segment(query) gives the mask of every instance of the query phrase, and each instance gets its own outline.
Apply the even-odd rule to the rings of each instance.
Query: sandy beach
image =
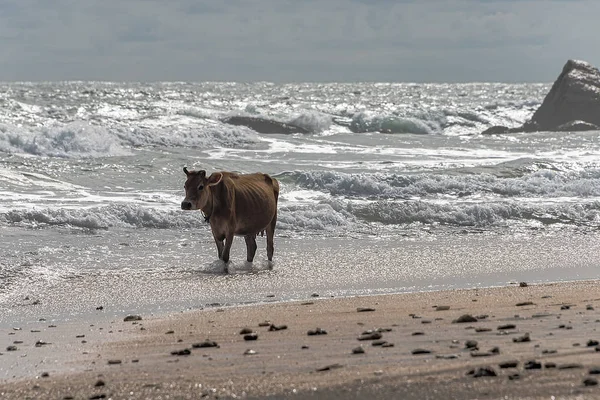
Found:
[[[595,374],[600,372],[600,353],[597,349],[600,301],[600,286],[597,281],[577,282],[506,287],[343,298],[323,298],[317,294],[304,301],[206,309],[161,315],[139,315],[139,320],[125,321],[127,315],[108,320],[99,309],[97,320],[51,325],[45,321],[1,330],[1,364],[0,399],[101,399],[293,398],[324,399],[396,398],[409,399],[497,399],[600,398]]]

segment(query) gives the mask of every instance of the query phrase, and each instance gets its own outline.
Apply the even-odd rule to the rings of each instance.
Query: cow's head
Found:
[[[186,193],[185,199],[181,202],[181,208],[184,210],[194,210],[201,209],[205,207],[210,197],[211,186],[212,187],[219,184],[223,177],[222,173],[216,172],[207,177],[206,176],[206,171],[202,170],[196,171],[189,171],[185,166],[183,169],[187,177],[184,188]]]

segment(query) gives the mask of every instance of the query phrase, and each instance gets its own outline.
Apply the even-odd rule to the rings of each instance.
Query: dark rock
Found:
[[[515,368],[518,367],[519,363],[519,361],[515,360],[510,360],[498,364],[501,369],[511,368]]]
[[[585,131],[600,130],[600,129],[597,125],[583,121],[578,120],[574,120],[558,126],[555,130],[561,132],[578,132]],[[600,106],[600,101],[599,104]]]
[[[250,334],[244,335],[244,340],[247,341],[254,341],[258,339],[258,334],[256,333],[252,333]]]
[[[270,120],[258,117],[236,116],[232,116],[222,120],[222,122],[233,125],[241,126],[245,126],[259,133],[266,134],[288,134],[301,133],[305,134],[310,132],[303,128],[292,124]]]
[[[592,368],[587,372],[592,375],[600,374],[600,368],[598,367],[593,367],[595,368]]]
[[[438,306],[436,306],[435,311],[445,311],[450,309],[450,306],[442,305]]]
[[[478,342],[474,340],[467,340],[465,343],[465,348],[470,349],[477,349],[478,347]]]
[[[497,327],[498,330],[503,330],[516,329],[516,325],[514,324],[505,324]]]
[[[521,287],[528,287],[528,286],[527,282],[520,282],[519,285]]]
[[[600,83],[600,71],[585,61],[568,60],[561,73],[546,96],[542,104],[531,118],[531,123],[536,124],[539,129],[551,131],[568,122],[578,120],[593,124],[600,125]]]
[[[509,133],[509,128],[505,126],[496,125],[489,128],[480,133],[483,135],[493,135],[504,134]]]
[[[415,336],[420,336],[424,335],[424,332],[414,332],[410,335]]]
[[[371,342],[372,346],[382,346],[388,342],[382,339],[378,339],[380,340],[375,340]]]
[[[40,347],[51,344],[51,343],[46,342],[42,340],[38,340],[37,342],[36,340],[35,347]]]
[[[278,325],[273,324],[269,325],[269,330],[270,332],[277,331],[282,331],[286,329],[287,329],[287,325]]]
[[[415,355],[428,354],[432,353],[432,351],[425,349],[419,348],[411,351],[411,354]]]
[[[587,344],[587,348],[588,347],[598,346],[600,343],[596,340],[588,340]]]
[[[544,349],[543,351],[542,349],[542,354],[556,354],[557,352],[557,350],[553,349]]]
[[[365,353],[365,349],[364,351],[363,347],[359,346],[357,347],[356,347],[352,350],[352,354],[363,354]]]
[[[583,368],[583,365],[578,363],[568,363],[564,364],[561,364],[557,366],[557,369],[561,370],[572,369],[579,369]]]
[[[556,363],[552,362],[546,362],[544,365],[545,368],[548,369],[552,369],[557,367]]]
[[[383,348],[395,347],[394,346],[394,344],[389,342],[385,342],[380,346]]]
[[[497,374],[495,370],[491,367],[487,366],[488,367],[480,367],[475,369],[468,372],[468,375],[473,375],[474,378],[485,377],[493,377],[497,376]]]
[[[327,331],[318,327],[317,328],[313,330],[309,330],[307,333],[308,336],[321,335],[326,335],[327,333]]]
[[[594,378],[590,377],[589,377],[585,379],[584,378],[583,384],[586,386],[594,386],[598,385],[598,380]]]
[[[201,342],[192,344],[192,348],[210,348],[214,347],[218,348],[219,346],[216,341],[206,340],[203,342]]]
[[[439,359],[455,359],[459,358],[459,356],[455,354],[449,354],[445,355],[436,355],[436,358]]]
[[[493,329],[490,328],[484,327],[477,327],[476,329],[475,327],[475,332],[480,333],[485,332],[489,332]]]
[[[382,334],[378,332],[373,332],[369,333],[364,333],[360,335],[357,339],[362,341],[363,340],[377,340],[382,338]]]
[[[264,327],[272,325],[271,322],[267,321],[265,321],[258,324],[259,327]]]
[[[100,306],[96,307],[96,310],[102,310],[105,308],[103,306]]]
[[[587,305],[586,308],[586,310],[594,310],[594,307],[591,305]]]
[[[100,387],[105,386],[105,382],[102,380],[98,380],[95,384],[94,386],[96,387]]]
[[[253,333],[253,330],[249,328],[244,328],[240,330],[239,334],[242,335]]]
[[[165,333],[166,334],[174,334],[174,331],[172,330],[170,330]]]
[[[186,348],[186,349],[172,351],[171,354],[171,355],[180,356],[186,356],[191,354],[191,350]]]
[[[333,364],[318,368],[317,369],[318,372],[327,371],[340,368],[344,367],[341,364],[337,363],[336,363],[334,364]]]
[[[513,374],[509,375],[508,379],[511,380],[517,380],[521,378],[520,374],[518,373]]]
[[[542,368],[542,364],[540,362],[533,360],[529,360],[531,361],[527,361],[524,365],[524,369],[529,370],[536,369],[540,369]]]
[[[529,342],[531,341],[529,333],[525,333],[524,335],[519,337],[513,338],[513,342],[516,343],[520,343]]]
[[[357,310],[357,312],[370,312],[377,311],[374,308],[364,307],[358,307]]]
[[[477,322],[477,319],[471,315],[469,314],[465,314],[454,320],[453,319],[452,323],[468,323]]]
[[[517,307],[533,305],[534,305],[536,304],[531,301],[527,301],[523,302],[520,302],[516,304]]]
[[[562,305],[560,309],[563,310],[569,310],[571,306],[569,305]]]
[[[6,351],[16,351],[18,350],[17,346],[11,345],[6,347]]]
[[[108,364],[111,365],[117,365],[122,363],[122,360],[118,359],[110,359],[112,360],[108,360]]]
[[[124,322],[137,321],[143,320],[142,319],[142,317],[138,315],[129,315],[124,318]]]
[[[470,353],[472,357],[487,357],[496,355],[498,354],[491,352],[487,352],[473,351]]]
[[[39,375],[43,378],[49,377],[49,373],[48,372],[44,372]]]

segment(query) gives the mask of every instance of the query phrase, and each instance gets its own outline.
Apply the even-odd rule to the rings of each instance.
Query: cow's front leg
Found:
[[[234,236],[233,233],[227,233],[225,240],[225,244],[222,253],[221,259],[226,263],[229,261],[230,251],[233,241]]]
[[[221,259],[222,259],[223,252],[224,246],[223,239],[220,239],[220,240],[215,237],[215,242],[217,247],[218,253],[218,258]]]
[[[256,235],[246,235],[245,238],[247,249],[247,260],[248,262],[252,262],[256,252],[257,248],[256,239]]]

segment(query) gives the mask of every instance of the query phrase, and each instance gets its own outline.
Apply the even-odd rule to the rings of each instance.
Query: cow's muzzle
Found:
[[[184,199],[181,204],[181,209],[184,210],[191,210],[192,208],[192,203],[189,201],[185,201]]]

